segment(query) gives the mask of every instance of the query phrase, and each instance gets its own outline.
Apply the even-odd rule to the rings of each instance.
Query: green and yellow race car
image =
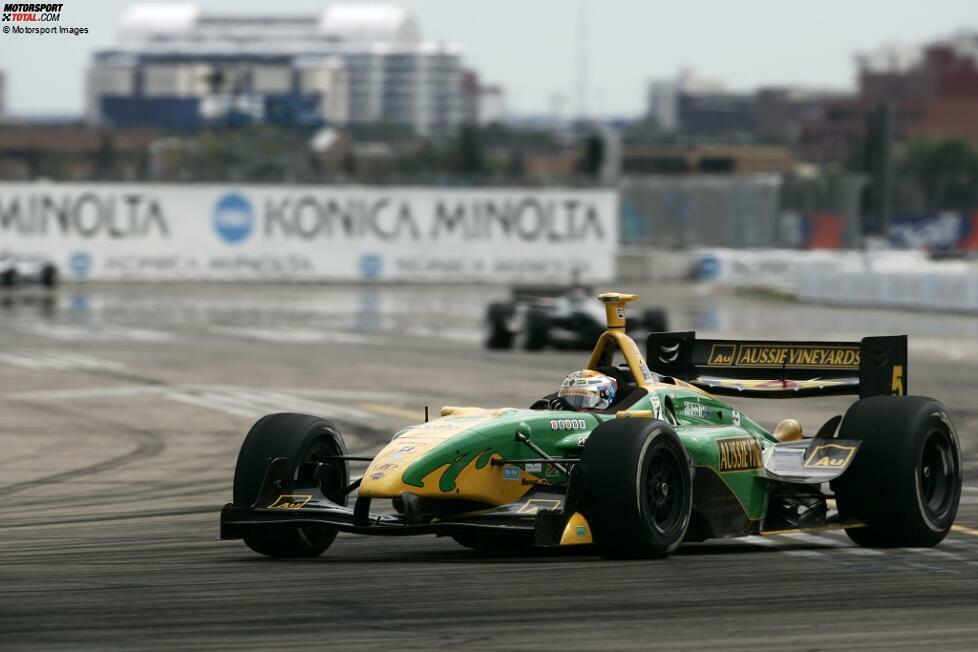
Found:
[[[477,550],[593,544],[605,557],[665,557],[684,541],[842,527],[856,543],[869,546],[934,546],[949,532],[957,511],[962,481],[958,437],[945,407],[934,399],[909,395],[906,336],[868,337],[858,342],[788,342],[697,339],[693,332],[653,333],[648,338],[646,358],[626,332],[625,306],[637,296],[609,292],[598,297],[605,304],[607,324],[584,369],[568,376],[559,392],[540,398],[528,408],[443,407],[440,417],[396,431],[390,443],[371,458],[350,456],[336,426],[323,418],[298,414],[271,414],[259,420],[247,434],[237,459],[232,501],[221,510],[221,538],[242,539],[253,551],[273,557],[311,557],[325,552],[339,532],[385,536],[436,534]],[[804,437],[797,421],[787,418],[770,431],[717,396],[785,398],[844,394],[860,396],[843,415],[830,416],[812,437]],[[349,463],[370,462],[362,477],[350,479]]]

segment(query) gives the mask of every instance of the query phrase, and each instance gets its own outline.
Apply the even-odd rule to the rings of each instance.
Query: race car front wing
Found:
[[[301,485],[284,481],[279,476],[276,469],[283,460],[279,458],[271,461],[258,497],[253,505],[245,506],[228,503],[222,508],[220,539],[231,539],[267,535],[277,530],[301,528],[314,528],[365,535],[398,536],[433,534],[440,536],[491,532],[495,535],[519,537],[545,547],[560,545],[567,525],[575,513],[569,490],[555,486],[536,485],[518,501],[501,506],[442,517],[428,513],[418,496],[406,492],[401,494],[398,502],[400,509],[397,513],[370,513],[371,498],[358,497],[352,509],[327,498],[318,484]]]

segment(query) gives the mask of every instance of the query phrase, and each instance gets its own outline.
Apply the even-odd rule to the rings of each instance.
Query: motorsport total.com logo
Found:
[[[63,4],[37,3],[5,3],[0,21],[5,22],[59,22]]]

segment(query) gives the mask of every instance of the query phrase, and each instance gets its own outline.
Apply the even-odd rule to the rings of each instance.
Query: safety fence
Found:
[[[668,248],[710,247],[749,248],[839,249],[858,245],[860,240],[859,201],[863,180],[854,174],[807,179],[776,175],[730,176],[705,176],[646,175],[626,177],[619,184],[621,195],[621,242],[625,245],[643,245]]]

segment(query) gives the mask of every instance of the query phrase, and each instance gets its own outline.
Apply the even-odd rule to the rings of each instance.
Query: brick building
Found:
[[[882,105],[890,106],[894,120],[894,136],[898,141],[924,137],[958,137],[978,146],[978,33],[961,35],[932,43],[920,48],[885,48],[856,57],[859,68],[857,94],[846,98],[832,98],[824,103],[820,117],[802,125],[799,150],[803,158],[819,161],[844,159],[865,135],[867,116]]]

